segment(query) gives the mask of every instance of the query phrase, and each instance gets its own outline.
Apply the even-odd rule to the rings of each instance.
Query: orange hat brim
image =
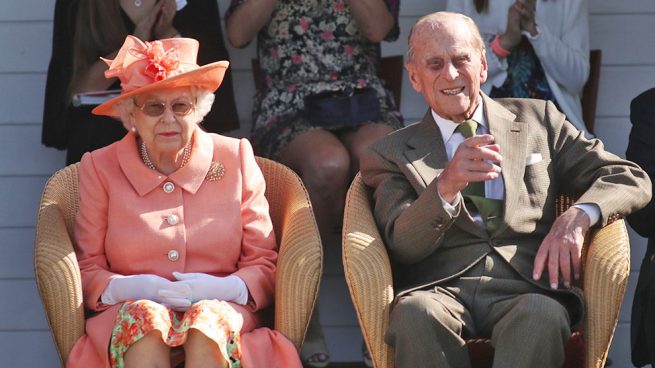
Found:
[[[119,117],[118,111],[115,108],[117,103],[125,99],[141,94],[159,90],[170,89],[181,87],[193,86],[213,92],[217,90],[222,83],[226,70],[229,65],[229,61],[220,61],[211,63],[190,71],[156,82],[152,83],[122,94],[95,107],[91,112],[96,115],[102,115],[114,117]]]

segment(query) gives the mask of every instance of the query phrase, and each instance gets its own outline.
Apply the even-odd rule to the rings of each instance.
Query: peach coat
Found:
[[[86,319],[86,333],[76,343],[67,362],[68,367],[109,367],[108,348],[117,313],[121,305],[105,306],[100,303],[100,297],[110,280],[118,275],[153,274],[173,280],[172,272],[200,272],[218,276],[236,275],[243,279],[249,290],[249,304],[242,306],[230,303],[243,316],[242,347],[244,367],[301,367],[294,345],[279,333],[260,327],[257,311],[273,303],[277,248],[266,199],[264,178],[256,162],[249,142],[207,133],[198,128],[194,132],[193,144],[189,163],[167,177],[149,168],[141,160],[135,135],[129,132],[121,141],[82,156],[79,176],[80,204],[75,227],[76,251],[81,272],[85,307],[92,315]],[[171,214],[177,215],[177,222],[168,220]],[[224,170],[223,176],[218,175],[221,164]]]

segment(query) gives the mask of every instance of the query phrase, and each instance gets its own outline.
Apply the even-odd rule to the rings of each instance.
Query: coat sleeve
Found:
[[[626,153],[626,157],[642,167],[651,179],[655,178],[655,89],[650,89],[637,97],[631,102],[630,117],[633,126],[629,137],[629,141]],[[641,235],[645,237],[655,237],[655,201],[651,200],[648,205],[642,209],[628,216],[627,219],[630,225]]]
[[[461,208],[461,200],[452,214],[446,210],[438,193],[438,180],[434,179],[426,188],[418,194],[397,164],[376,150],[376,144],[362,156],[361,163],[362,178],[367,185],[373,188],[373,198],[375,203],[374,212],[375,219],[389,251],[393,259],[400,263],[410,264],[418,262],[430,255],[441,245],[445,234],[459,215]]]
[[[562,10],[559,19],[539,24],[539,35],[535,38],[531,39],[531,43],[537,56],[547,75],[551,76],[556,82],[566,90],[571,91],[577,94],[581,93],[588,78],[590,66],[589,61],[589,32],[587,0],[565,0],[556,5]],[[550,28],[558,25],[564,28],[559,33]],[[556,34],[561,34],[560,38]]]
[[[625,216],[643,207],[651,199],[651,182],[646,173],[635,163],[625,160],[604,149],[603,143],[597,139],[588,140],[584,137],[584,133],[571,124],[552,102],[545,102],[544,122],[549,132],[549,136],[553,139],[551,143],[552,155],[555,163],[554,174],[558,181],[559,192],[579,196],[577,203],[594,203],[600,208],[601,214],[598,226],[606,225],[610,217],[615,214]]]
[[[275,275],[277,256],[277,248],[274,230],[270,216],[268,203],[264,195],[266,185],[261,171],[255,160],[250,143],[243,138],[240,142],[239,153],[241,161],[242,181],[242,191],[241,214],[243,233],[241,248],[241,253],[238,263],[238,269],[234,274],[243,279],[248,288],[250,297],[254,304],[254,309],[259,310],[273,303],[275,283]]]
[[[112,278],[119,276],[110,271],[105,251],[105,240],[108,224],[108,208],[109,200],[108,193],[103,183],[100,179],[91,153],[86,153],[81,160],[79,176],[80,203],[75,225],[76,253],[81,273],[83,293],[86,307],[91,310],[104,310],[106,306],[99,304],[101,295]]]

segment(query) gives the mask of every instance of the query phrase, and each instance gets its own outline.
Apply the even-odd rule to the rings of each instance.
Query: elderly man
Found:
[[[645,205],[651,197],[651,184],[646,174],[636,165],[605,151],[600,141],[586,139],[552,103],[539,100],[519,99],[492,100],[479,91],[488,74],[484,45],[474,21],[460,14],[440,12],[420,18],[410,33],[407,67],[412,85],[427,101],[430,108],[421,122],[395,132],[373,145],[362,160],[361,169],[365,182],[374,189],[375,215],[393,262],[397,295],[385,341],[395,348],[397,367],[470,367],[464,338],[475,336],[490,337],[495,348],[494,367],[561,367],[564,360],[564,345],[571,333],[571,327],[580,321],[584,310],[581,292],[570,283],[580,277],[581,249],[588,228],[605,225],[612,214],[625,215]],[[556,219],[555,198],[560,191],[579,196],[576,204]]]

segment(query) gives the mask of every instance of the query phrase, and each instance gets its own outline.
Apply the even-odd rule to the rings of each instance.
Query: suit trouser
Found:
[[[411,367],[440,367],[469,368],[470,364],[465,338],[490,337],[495,350],[493,368],[536,367],[561,367],[564,361],[564,346],[571,333],[568,313],[562,305],[543,290],[523,279],[497,254],[491,253],[459,277],[431,289],[414,291],[399,298],[391,313],[390,322],[384,341],[395,348],[396,366],[400,368]]]

